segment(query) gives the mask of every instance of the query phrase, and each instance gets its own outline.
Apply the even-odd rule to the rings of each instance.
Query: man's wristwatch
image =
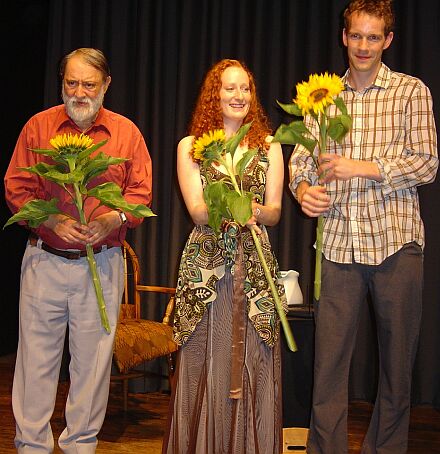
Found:
[[[120,211],[118,211],[119,217],[121,221],[121,225],[125,224],[127,222],[127,218],[124,212]]]

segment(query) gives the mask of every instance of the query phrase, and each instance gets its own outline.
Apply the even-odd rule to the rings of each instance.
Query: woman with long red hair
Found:
[[[171,398],[167,431],[163,445],[163,453],[238,454],[252,453],[277,454],[282,450],[282,415],[280,337],[279,320],[274,301],[260,262],[250,230],[255,228],[274,280],[278,277],[278,265],[270,244],[265,225],[274,226],[280,219],[284,172],[282,151],[279,143],[273,143],[267,118],[257,97],[254,77],[244,64],[236,60],[225,59],[214,65],[207,73],[198,98],[189,129],[190,135],[182,139],[178,146],[177,166],[179,183],[186,206],[195,224],[182,254],[177,285],[174,336],[179,348]],[[252,215],[245,226],[235,231],[233,260],[228,262],[229,220],[225,220],[223,231],[218,235],[208,224],[208,209],[202,193],[208,182],[217,181],[225,177],[225,169],[221,164],[201,165],[193,156],[194,143],[198,137],[218,129],[223,130],[227,139],[235,134],[241,126],[251,122],[250,129],[235,152],[231,165],[235,165],[248,149],[255,148],[257,152],[247,165],[242,182],[243,188],[256,194],[252,207]],[[278,292],[285,303],[283,286],[277,285]]]

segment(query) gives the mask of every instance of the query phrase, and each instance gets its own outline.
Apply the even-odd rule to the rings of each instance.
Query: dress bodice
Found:
[[[175,341],[181,345],[187,340],[204,314],[206,306],[216,300],[216,284],[225,274],[226,251],[224,234],[217,235],[208,225],[196,225],[189,236],[182,255],[176,293],[176,305],[174,327]],[[273,346],[279,334],[275,304],[262,267],[258,255],[251,232],[246,228],[241,228],[240,240],[244,255],[245,275],[244,290],[246,297],[248,315],[258,333],[268,345]],[[247,165],[242,184],[243,189],[251,191],[260,197],[263,203],[266,183],[266,174],[270,164],[265,150],[259,150]],[[279,276],[279,268],[271,247],[265,226],[261,225],[262,234],[258,236],[268,267],[275,281]],[[225,175],[223,168],[213,164],[205,167],[201,164],[200,173],[203,187],[206,187],[208,181],[220,181]],[[287,305],[283,285],[277,285],[278,294],[286,309]],[[230,272],[234,273],[234,266]]]

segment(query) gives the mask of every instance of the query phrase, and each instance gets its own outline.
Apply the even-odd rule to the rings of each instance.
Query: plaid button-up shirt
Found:
[[[335,181],[326,185],[327,192],[331,199],[330,209],[324,216],[323,252],[326,258],[334,262],[376,265],[381,263],[405,244],[414,241],[424,248],[424,228],[420,213],[417,186],[432,182],[436,175],[438,164],[437,141],[431,94],[427,86],[417,78],[391,71],[383,62],[377,77],[372,85],[360,92],[351,88],[347,81],[349,69],[343,77],[345,88],[341,95],[353,120],[353,127],[340,144],[330,139],[327,144],[327,151],[355,160],[374,161],[378,166],[384,181],[378,182],[364,178],[355,178],[345,181]],[[290,188],[295,197],[297,185],[304,179],[313,185],[318,185],[316,169],[308,151],[303,147],[297,144],[289,160]],[[317,136],[316,121],[306,117],[305,122],[309,129]],[[333,116],[338,113],[333,105],[329,107],[329,115]]]

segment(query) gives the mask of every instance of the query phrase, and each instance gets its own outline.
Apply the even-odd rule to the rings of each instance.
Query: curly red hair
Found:
[[[221,78],[224,71],[230,67],[238,67],[243,69],[247,74],[249,78],[249,85],[251,96],[251,100],[249,110],[243,122],[243,124],[253,121],[246,138],[249,148],[262,147],[267,149],[266,137],[271,134],[271,130],[268,119],[257,97],[255,81],[253,75],[246,66],[245,64],[237,60],[229,59],[223,59],[212,66],[206,75],[201,88],[191,120],[189,130],[190,135],[198,137],[211,130],[224,128],[222,112],[220,105],[220,91],[222,83]]]

